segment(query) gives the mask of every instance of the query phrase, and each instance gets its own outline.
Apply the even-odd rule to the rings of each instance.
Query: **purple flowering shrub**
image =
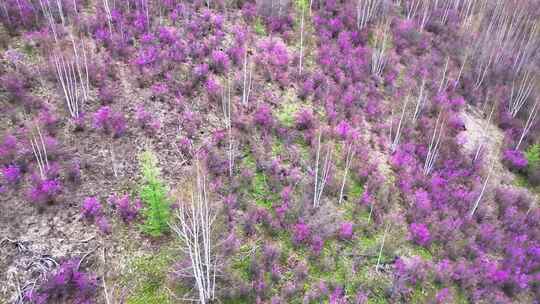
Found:
[[[503,162],[510,168],[517,171],[521,171],[527,168],[528,162],[523,152],[515,150],[506,150],[503,154]]]
[[[98,93],[98,97],[101,103],[106,105],[107,104],[111,104],[115,100],[116,94],[116,93],[112,87],[108,86],[103,86],[99,88]]]
[[[341,224],[339,232],[339,237],[344,240],[350,240],[353,236],[354,230],[353,223],[349,222],[345,222]]]
[[[190,111],[191,110],[187,110],[183,112],[181,119],[181,125],[187,136],[186,140],[189,140],[189,138],[194,138],[198,133],[201,126],[202,122],[200,115],[196,112]]]
[[[30,202],[31,203],[38,206],[42,206],[48,203],[54,203],[62,192],[62,186],[61,182],[57,179],[43,179],[36,175],[31,178],[31,186],[27,193],[27,197]]]
[[[219,73],[226,73],[229,68],[230,64],[230,60],[228,55],[224,52],[219,50],[216,50],[212,52],[211,57],[211,65],[214,70]]]
[[[126,129],[126,123],[123,114],[114,111],[108,106],[103,106],[93,115],[93,127],[107,134],[112,134],[115,138],[123,135]]]
[[[79,160],[74,160],[67,165],[66,174],[66,176],[67,180],[75,184],[80,184],[82,180],[81,177],[81,164]]]
[[[201,64],[194,67],[192,73],[195,78],[196,81],[203,81],[208,76],[209,72],[209,68],[208,64]]]
[[[145,109],[143,105],[138,105],[136,109],[136,111],[135,118],[140,127],[146,130],[147,130],[153,134],[157,133],[160,128],[161,128],[161,124],[159,120],[155,118]]]
[[[38,286],[24,294],[24,300],[30,303],[35,304],[55,303],[60,302],[79,304],[85,304],[92,303],[97,294],[99,284],[97,276],[91,273],[85,272],[79,269],[79,259],[70,259],[61,263],[55,271],[48,275],[45,281]]]
[[[20,168],[16,165],[9,165],[1,169],[3,177],[6,183],[10,184],[14,184],[18,183],[21,178],[22,173],[21,172]]]
[[[265,130],[270,130],[273,126],[275,122],[274,117],[273,117],[271,108],[266,104],[261,104],[253,115],[253,120],[256,125],[258,125]]]
[[[87,197],[83,202],[81,209],[81,214],[88,222],[92,222],[96,224],[102,233],[107,234],[111,233],[111,226],[103,211],[102,205],[96,197]]]
[[[295,127],[299,130],[307,130],[312,128],[315,126],[316,122],[315,118],[312,111],[308,109],[304,109],[297,111],[295,115]]]
[[[100,231],[105,234],[110,234],[112,229],[111,225],[109,221],[106,216],[103,215],[96,218],[95,219],[95,223]]]
[[[108,200],[108,203],[115,208],[122,219],[126,223],[130,223],[136,219],[142,206],[140,199],[130,200],[130,196],[126,194],[122,196],[116,195],[111,195]]]
[[[430,237],[430,233],[427,227],[423,224],[412,223],[410,226],[411,238],[413,241],[422,246],[426,246],[429,245],[431,239]]]
[[[300,221],[300,222],[294,225],[292,235],[293,242],[298,245],[302,243],[305,243],[309,241],[311,234],[310,227],[302,221]]]
[[[1,143],[0,144],[0,163],[8,164],[14,160],[14,159],[17,155],[17,151],[18,141],[16,137],[14,135],[10,134],[6,134],[3,138]]]
[[[93,219],[101,215],[102,213],[102,207],[100,203],[97,198],[93,197],[87,197],[83,202],[82,206],[81,213],[85,218],[89,219]]]
[[[0,79],[1,84],[2,82],[2,87],[5,91],[9,93],[9,98],[15,103],[18,99],[22,99],[27,95],[26,91],[29,87],[27,82],[23,75],[14,73],[12,74],[4,74]]]
[[[272,81],[277,81],[280,85],[285,86],[289,82],[288,68],[291,58],[285,44],[281,40],[274,38],[275,39],[269,38],[262,41],[258,44],[258,52],[255,59],[258,65],[262,67],[262,72],[266,79]]]
[[[10,0],[3,4],[4,8],[0,13],[0,21],[9,33],[11,35],[15,35],[21,31],[26,30],[34,30],[41,27],[45,20],[36,7],[35,4],[28,0],[17,1],[13,0]]]

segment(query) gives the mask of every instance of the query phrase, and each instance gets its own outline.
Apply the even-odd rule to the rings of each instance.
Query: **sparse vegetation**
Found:
[[[540,210],[536,200],[540,191],[540,98],[538,86],[540,59],[539,1],[532,0],[493,1],[379,0],[310,1],[306,0],[201,1],[97,0],[0,0],[0,232],[0,303],[27,303],[166,303],[340,303],[532,303],[539,298]]]
[[[173,265],[174,259],[173,252],[169,249],[165,248],[154,254],[149,254],[131,259],[129,263],[127,272],[121,280],[123,285],[128,286],[130,291],[127,296],[126,303],[133,304],[138,304],[149,303],[153,304],[164,303],[175,303],[174,295],[168,286],[168,279],[170,276],[170,270]]]

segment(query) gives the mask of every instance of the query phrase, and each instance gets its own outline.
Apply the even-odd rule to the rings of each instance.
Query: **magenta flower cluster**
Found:
[[[111,226],[108,220],[103,211],[102,205],[96,197],[86,197],[82,204],[81,211],[81,215],[89,222],[96,224],[102,233],[107,234],[111,233]]]
[[[48,276],[46,280],[38,287],[24,293],[23,297],[25,301],[34,304],[42,304],[58,302],[64,302],[69,301],[70,303],[81,304],[91,303],[97,294],[98,286],[98,276],[80,270],[80,264],[78,259],[70,259],[61,263],[55,271]]]
[[[131,200],[128,194],[126,194],[122,196],[115,195],[111,195],[108,200],[108,203],[116,209],[121,218],[125,223],[129,223],[135,221],[142,207],[142,203],[139,199]]]
[[[103,106],[93,115],[93,127],[107,134],[111,134],[115,137],[122,136],[126,129],[126,123],[123,114],[114,111],[108,106]]]
[[[410,226],[411,238],[413,241],[422,246],[426,246],[429,245],[431,239],[429,230],[428,230],[427,226],[421,223],[412,223]]]

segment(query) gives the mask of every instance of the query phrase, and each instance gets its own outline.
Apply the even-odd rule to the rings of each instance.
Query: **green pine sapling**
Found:
[[[144,232],[152,236],[160,236],[170,230],[168,224],[171,214],[171,205],[170,200],[167,196],[168,190],[159,177],[160,173],[157,164],[157,158],[149,151],[145,151],[140,156],[140,165],[143,177],[143,183],[138,191],[143,204],[142,215],[143,213],[144,222],[142,228]]]
[[[533,144],[529,146],[525,153],[526,159],[527,157],[528,165],[529,169],[534,169],[540,166],[540,143],[536,143],[538,144]]]
[[[527,177],[531,186],[535,187],[540,185],[540,143],[536,143],[529,146],[529,147],[525,152],[525,156],[527,160]]]

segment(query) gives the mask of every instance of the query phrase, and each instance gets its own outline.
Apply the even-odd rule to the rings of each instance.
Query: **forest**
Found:
[[[426,303],[431,304],[540,304],[540,0],[0,0],[0,304],[161,304],[184,303],[217,304],[346,304]]]

